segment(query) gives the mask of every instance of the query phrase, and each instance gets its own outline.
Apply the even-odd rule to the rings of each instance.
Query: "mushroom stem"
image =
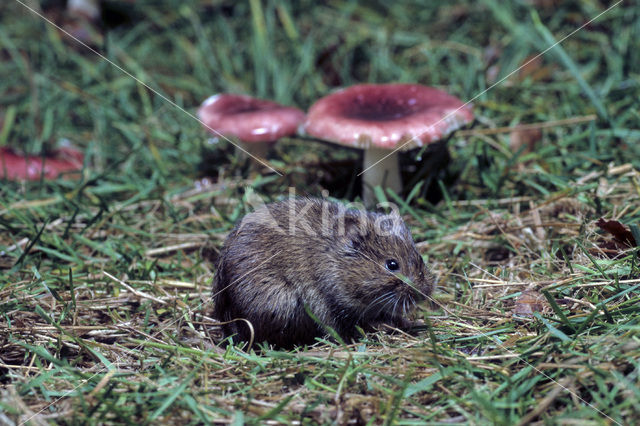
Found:
[[[365,171],[363,175],[363,199],[365,206],[371,207],[376,203],[376,198],[373,190],[376,186],[380,186],[384,189],[390,189],[399,194],[402,189],[402,184],[398,162],[398,153],[385,149],[371,147],[365,150],[363,165]]]

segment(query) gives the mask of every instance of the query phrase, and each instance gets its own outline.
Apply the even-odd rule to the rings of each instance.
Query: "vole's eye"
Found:
[[[385,267],[390,271],[396,271],[400,269],[400,267],[399,262],[394,259],[387,259],[385,263]]]

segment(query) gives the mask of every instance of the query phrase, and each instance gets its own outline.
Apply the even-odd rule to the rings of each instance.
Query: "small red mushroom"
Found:
[[[372,190],[379,185],[399,193],[402,189],[397,152],[412,149],[437,141],[473,120],[472,108],[457,98],[437,89],[415,84],[360,84],[338,91],[319,100],[310,107],[304,127],[307,134],[342,145],[364,149],[363,201],[370,206],[375,200]]]
[[[271,101],[259,99],[244,95],[228,94],[217,94],[204,101],[198,111],[198,116],[206,128],[218,136],[233,137],[241,147],[243,151],[254,157],[265,157],[270,147],[281,137],[295,134],[299,125],[303,122],[305,115],[301,110],[291,107],[287,107]]]
[[[17,180],[38,180],[42,178],[49,179],[56,179],[59,175],[82,170],[84,156],[82,152],[70,147],[62,147],[44,156],[30,155],[21,154],[7,147],[2,147],[0,150],[0,179]]]

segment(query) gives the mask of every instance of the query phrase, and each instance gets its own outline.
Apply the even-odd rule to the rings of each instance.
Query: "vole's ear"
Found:
[[[345,235],[352,237],[358,235],[364,235],[366,232],[366,225],[365,218],[356,212],[352,213],[344,215],[344,229]]]
[[[357,214],[349,214],[344,216],[344,235],[346,238],[347,249],[349,250],[358,251],[363,244],[365,239],[366,229],[366,225],[363,217],[356,213]]]
[[[251,213],[244,216],[238,226],[238,232],[240,232],[246,227],[257,226],[261,228],[269,228],[274,231],[282,233],[285,231],[283,230],[278,223],[272,211],[266,206],[264,206]]]

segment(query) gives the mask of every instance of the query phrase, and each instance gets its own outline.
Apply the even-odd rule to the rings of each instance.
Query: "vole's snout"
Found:
[[[401,297],[405,298],[410,297],[414,299],[421,299],[425,297],[420,294],[421,293],[419,281],[415,277],[407,276],[401,276],[399,277],[395,277],[393,280],[394,291]]]
[[[431,273],[426,269],[420,271],[409,278],[408,283],[405,283],[412,297],[417,301],[421,301],[430,297],[433,289],[433,277]]]

